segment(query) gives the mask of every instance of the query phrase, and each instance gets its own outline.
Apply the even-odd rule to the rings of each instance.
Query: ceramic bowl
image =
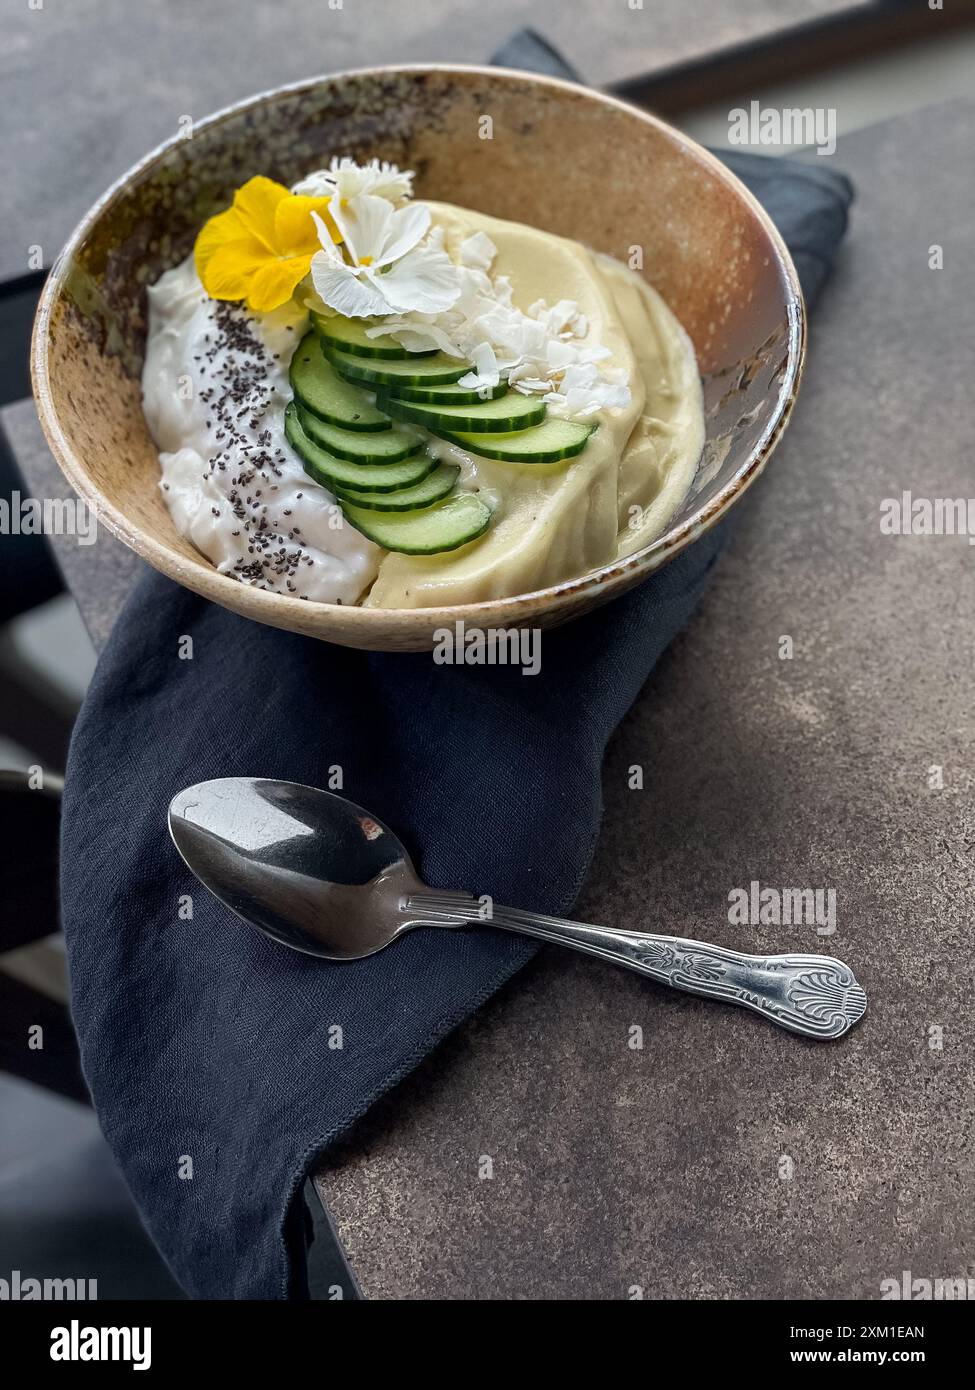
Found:
[[[433,631],[461,620],[478,627],[551,626],[579,615],[640,582],[718,521],[763,469],[787,421],[799,385],[806,322],[796,273],[782,240],[757,201],[721,163],[684,135],[641,110],[571,83],[496,68],[413,66],[369,69],[322,77],[264,94],[215,115],[158,148],[116,183],[83,219],[48,277],[35,324],[32,373],[41,420],[52,449],[73,488],[97,508],[102,523],[158,570],[207,598],[252,619],[341,644],[375,650],[421,650],[431,646]],[[387,159],[417,172],[417,196],[453,202],[576,239],[589,247],[626,259],[632,246],[645,248],[645,275],[670,305],[693,340],[705,385],[707,441],[690,494],[663,534],[640,552],[552,587],[496,601],[431,609],[387,610],[312,603],[258,590],[221,575],[175,530],[161,496],[157,456],[140,408],[140,381],[146,326],[146,287],[189,252],[202,221],[230,202],[235,188],[256,172],[289,184],[338,153]],[[484,114],[493,120],[493,139],[479,139]]]

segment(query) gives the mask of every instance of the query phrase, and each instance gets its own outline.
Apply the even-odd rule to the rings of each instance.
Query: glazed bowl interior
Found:
[[[348,645],[385,650],[429,648],[434,630],[459,618],[481,626],[548,625],[569,619],[637,583],[717,520],[762,469],[785,423],[797,389],[804,347],[804,313],[795,271],[774,226],[747,191],[712,157],[670,127],[631,107],[574,85],[498,69],[424,67],[368,70],[320,78],[258,97],[196,126],[189,139],[173,139],[124,176],[89,213],[66,247],[48,280],[35,327],[33,370],[41,421],[61,467],[76,490],[98,508],[100,521],[159,570],[203,595],[250,618]],[[635,265],[664,297],[692,339],[705,386],[707,442],[690,493],[662,535],[643,551],[551,588],[492,602],[435,609],[388,610],[309,603],[254,589],[221,575],[176,531],[160,494],[158,459],[141,410],[140,379],[146,331],[146,287],[189,252],[202,221],[229,203],[236,187],[257,172],[289,184],[337,154],[386,159],[417,172],[416,193],[555,232]]]

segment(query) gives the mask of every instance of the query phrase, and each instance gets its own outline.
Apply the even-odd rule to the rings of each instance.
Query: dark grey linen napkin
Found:
[[[545,638],[540,674],[528,678],[512,667],[435,666],[428,655],[371,654],[339,648],[248,622],[148,572],[134,591],[101,658],[72,740],[63,813],[62,910],[69,951],[73,1008],[87,1081],[102,1125],[150,1232],[185,1290],[200,1298],[286,1298],[306,1295],[301,1185],[318,1158],[384,1093],[535,953],[533,943],[489,929],[417,932],[384,953],[354,964],[332,965],[290,952],[245,928],[188,875],[166,834],[166,807],[178,789],[207,777],[249,774],[327,786],[331,767],[342,766],[345,792],[400,833],[427,883],[491,894],[499,902],[561,914],[569,911],[590,861],[601,819],[600,767],[606,742],[701,595],[722,543],[723,527],[709,533],[632,593]],[[844,179],[790,161],[734,160],[735,167],[777,218],[812,300],[842,236],[851,189]],[[194,660],[177,660],[178,642],[192,635]],[[343,1047],[328,1045],[334,1024],[342,1026]]]

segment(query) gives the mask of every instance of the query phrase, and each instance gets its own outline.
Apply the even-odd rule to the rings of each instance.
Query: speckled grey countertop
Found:
[[[827,950],[848,959],[871,996],[867,1019],[840,1045],[806,1044],[741,1011],[681,997],[607,966],[551,951],[535,962],[369,1116],[319,1179],[364,1294],[371,1297],[650,1298],[878,1297],[883,1278],[975,1274],[972,899],[975,864],[975,711],[972,698],[975,550],[964,537],[882,535],[879,504],[905,490],[929,498],[975,495],[972,459],[975,273],[970,236],[975,200],[967,169],[975,136],[975,103],[964,102],[897,119],[841,140],[834,162],[851,173],[859,190],[849,242],[814,319],[808,372],[792,425],[766,476],[742,504],[736,534],[695,619],[671,649],[611,745],[604,773],[606,812],[599,852],[576,912],[589,920],[714,940],[749,950]],[[765,886],[836,889],[837,933],[822,939],[812,927],[730,926],[728,892],[755,879]],[[62,542],[59,557],[97,639],[104,635],[135,562],[106,538],[85,552]],[[58,486],[27,406],[13,407],[3,418],[37,496]],[[644,765],[645,790],[628,791],[628,768]],[[944,247],[944,270],[929,269],[931,245]],[[791,661],[779,657],[783,636],[795,644]]]

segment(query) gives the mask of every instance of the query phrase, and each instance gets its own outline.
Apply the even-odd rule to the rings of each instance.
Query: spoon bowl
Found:
[[[397,905],[410,892],[423,891],[407,852],[387,826],[354,803],[326,791],[294,783],[266,779],[228,778],[211,780],[187,788],[172,799],[169,810],[169,831],[184,861],[211,892],[242,919],[286,946],[331,960],[352,960],[371,954],[389,944],[410,925]]]

